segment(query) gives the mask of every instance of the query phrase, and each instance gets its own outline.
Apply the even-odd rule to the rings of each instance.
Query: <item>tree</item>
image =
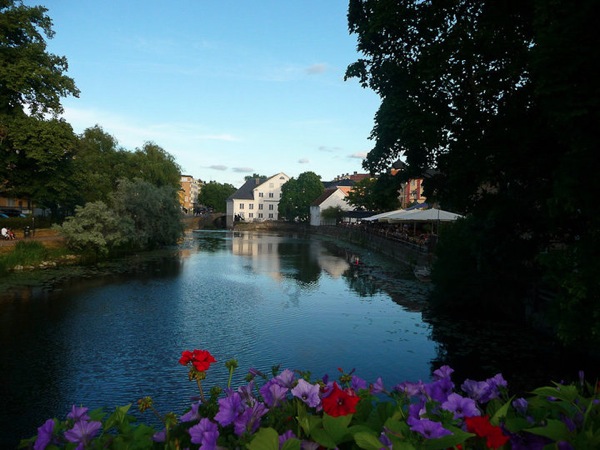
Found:
[[[600,112],[597,77],[600,51],[595,40],[595,22],[600,6],[595,0],[541,2],[532,0],[507,2],[464,0],[448,2],[349,0],[349,29],[358,36],[358,48],[365,56],[347,69],[347,77],[355,77],[379,94],[382,99],[371,136],[376,143],[363,164],[371,173],[385,172],[398,157],[405,156],[410,176],[417,176],[432,168],[437,174],[424,182],[425,196],[449,209],[470,215],[462,225],[469,233],[469,241],[446,246],[453,249],[438,256],[438,298],[455,298],[470,289],[486,293],[488,303],[514,299],[505,309],[511,316],[523,314],[525,292],[542,283],[558,293],[552,307],[558,312],[556,326],[564,330],[563,341],[600,341],[600,281],[592,274],[600,271],[600,263],[591,255],[600,253],[599,222],[596,206],[597,181],[591,175],[600,169],[596,131]],[[441,268],[457,267],[460,253],[461,263],[471,273],[460,281],[442,275]],[[564,267],[575,269],[576,277]],[[478,311],[476,302],[469,310]]]
[[[260,175],[257,173],[253,173],[253,175],[248,175],[244,177],[245,181],[247,181],[250,179],[255,179],[266,180],[268,177],[264,175]]]
[[[237,189],[231,184],[222,184],[215,181],[211,181],[208,183],[203,185],[198,195],[198,199],[197,201],[199,205],[204,205],[205,207],[212,208],[214,212],[219,212],[223,213],[226,212],[226,201],[229,196],[236,192]]]
[[[66,59],[47,52],[45,38],[53,38],[52,21],[46,14],[47,9],[40,6],[30,7],[17,0],[6,0],[0,3],[0,102],[0,178],[3,182],[0,188],[5,194],[15,196],[19,195],[30,196],[46,205],[56,205],[64,201],[59,194],[67,192],[69,160],[72,155],[74,138],[71,127],[57,116],[63,111],[60,99],[68,95],[78,96],[79,92],[73,80],[66,75],[68,64]]]
[[[146,142],[142,148],[135,151],[131,156],[131,163],[132,173],[130,179],[138,178],[146,181],[158,187],[169,186],[178,189],[180,188],[180,179],[181,169],[175,161],[174,157],[159,146],[151,142]]]
[[[304,172],[298,176],[298,179],[292,178],[283,185],[281,189],[281,198],[278,207],[279,216],[289,220],[304,222],[310,219],[310,204],[320,196],[324,192],[324,187],[320,179],[321,177],[312,172]]]
[[[400,176],[395,177],[385,172],[376,178],[365,178],[354,185],[347,197],[347,202],[358,209],[368,211],[388,211],[398,209],[399,203]]]

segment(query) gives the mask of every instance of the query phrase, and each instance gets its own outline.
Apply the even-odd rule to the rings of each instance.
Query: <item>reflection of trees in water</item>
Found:
[[[313,256],[310,245],[306,241],[294,242],[281,241],[278,246],[278,252],[281,262],[282,272],[285,277],[292,278],[302,283],[309,284],[314,284],[319,280],[321,272],[321,268],[318,262]]]
[[[381,290],[376,281],[369,273],[364,271],[362,266],[354,264],[350,266],[350,268],[343,273],[342,276],[350,288],[362,297],[369,297],[374,295],[381,291]]]
[[[207,252],[212,253],[222,250],[226,248],[226,241],[223,236],[207,236],[205,235],[198,239],[198,243],[197,246],[198,250]]]

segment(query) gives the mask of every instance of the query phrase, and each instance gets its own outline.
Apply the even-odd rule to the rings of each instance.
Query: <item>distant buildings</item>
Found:
[[[233,194],[227,199],[226,212],[226,227],[231,228],[236,221],[242,220],[248,222],[271,220],[272,221],[278,220],[278,205],[281,198],[281,187],[291,178],[284,173],[281,172],[267,179],[257,178],[250,178]]]
[[[182,174],[180,178],[181,189],[179,192],[179,199],[182,210],[186,213],[192,213],[196,205],[197,198],[203,181],[194,179],[194,177],[190,175],[184,175]]]

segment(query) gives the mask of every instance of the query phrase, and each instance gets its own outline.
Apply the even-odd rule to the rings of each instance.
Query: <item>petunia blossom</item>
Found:
[[[260,426],[260,418],[268,412],[268,410],[264,403],[258,402],[253,405],[245,408],[242,414],[237,416],[234,421],[234,432],[239,436],[247,432],[254,433]]]
[[[199,450],[215,450],[217,447],[217,440],[219,436],[218,426],[210,420],[206,418],[202,418],[198,424],[191,427],[188,431],[191,437],[191,442],[195,444],[200,444]]]
[[[317,407],[321,402],[319,395],[320,388],[318,384],[311,384],[302,378],[298,380],[297,385],[291,391],[292,395],[300,399],[310,407]]]
[[[195,421],[200,419],[201,417],[199,413],[199,407],[201,404],[200,400],[199,402],[192,403],[191,407],[190,411],[189,411],[181,416],[180,419],[181,422],[190,422]]]
[[[87,414],[88,408],[86,407],[78,407],[74,405],[73,405],[71,410],[68,414],[66,418],[74,420],[76,422],[77,422],[81,420],[89,420],[90,418]]]
[[[272,407],[277,405],[281,403],[285,398],[289,388],[284,387],[280,385],[274,380],[271,380],[268,382],[259,389],[259,391],[263,398],[266,405]]]
[[[77,443],[79,444],[77,448],[83,448],[89,444],[94,436],[97,434],[102,425],[100,421],[86,421],[82,420],[75,423],[72,429],[65,431],[64,436],[69,442]]]
[[[466,417],[475,416],[481,415],[476,403],[474,400],[469,398],[460,396],[461,395],[454,393],[450,393],[446,401],[442,403],[441,408],[445,410],[450,411],[454,413],[454,418],[458,419]]]
[[[48,419],[43,425],[38,428],[38,434],[34,444],[34,450],[44,450],[51,441],[55,424],[54,419]]]
[[[294,384],[295,378],[294,372],[288,369],[285,369],[277,376],[274,379],[279,385],[288,388],[292,388],[293,384]]]
[[[427,419],[417,419],[414,417],[409,417],[407,420],[408,426],[409,424],[411,430],[416,432],[428,439],[436,439],[447,435],[451,435],[452,432],[444,428],[442,424],[438,422]]]
[[[356,412],[356,406],[360,399],[359,397],[352,392],[341,390],[335,382],[331,391],[328,396],[322,399],[323,409],[330,416],[335,417],[344,416]]]
[[[219,410],[213,418],[222,426],[226,426],[234,422],[237,417],[244,412],[244,407],[239,393],[235,392],[230,395],[224,398],[218,400],[219,406]]]

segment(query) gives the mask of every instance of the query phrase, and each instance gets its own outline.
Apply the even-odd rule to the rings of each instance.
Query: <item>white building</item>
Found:
[[[354,209],[351,205],[346,202],[347,193],[353,188],[349,186],[337,186],[325,190],[324,193],[313,202],[310,207],[310,226],[331,225],[335,225],[336,223],[335,219],[326,219],[322,217],[322,211],[332,207],[334,208],[338,207],[345,211],[350,211]]]
[[[278,220],[278,205],[281,198],[281,187],[291,178],[282,172],[265,180],[257,178],[248,179],[245,184],[227,199],[227,212],[226,223],[228,228],[232,228],[236,219],[247,222],[273,220]]]

